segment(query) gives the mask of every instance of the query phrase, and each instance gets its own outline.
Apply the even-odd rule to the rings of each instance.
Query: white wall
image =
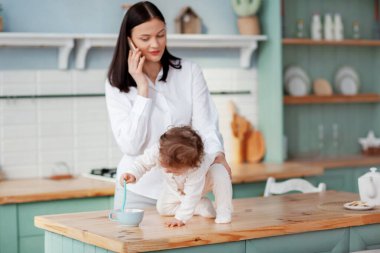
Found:
[[[88,171],[93,168],[110,167],[116,167],[121,155],[111,133],[105,103],[104,97],[91,97],[89,98],[56,98],[34,99],[0,99],[0,165],[7,178],[45,177],[50,175],[57,162],[64,161],[72,168],[72,172],[76,174]],[[0,96],[34,94],[38,95],[57,94],[103,93],[106,70],[68,71],[63,72],[51,70],[36,71],[0,71]],[[231,116],[227,105],[229,100],[235,101],[240,112],[249,119],[255,126],[258,120],[257,111],[257,90],[256,71],[252,69],[245,70],[232,68],[214,69],[205,68],[204,74],[211,91],[251,91],[250,95],[213,95],[220,117],[220,128],[225,140],[226,157],[230,158],[231,146],[231,132],[230,128]]]

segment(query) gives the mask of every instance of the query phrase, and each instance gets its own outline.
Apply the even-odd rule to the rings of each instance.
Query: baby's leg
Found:
[[[216,216],[215,223],[231,223],[231,216],[233,208],[232,205],[232,186],[230,178],[228,173],[222,164],[213,164],[210,168],[207,177],[206,181],[211,182],[212,187],[212,191],[215,197],[216,211]]]
[[[211,201],[206,197],[202,197],[202,198],[198,204],[197,205],[195,209],[194,215],[199,215],[203,217],[210,218],[215,218],[216,215],[215,210],[213,206]]]
[[[159,214],[163,216],[174,216],[181,203],[179,198],[173,194],[172,194],[168,191],[163,191],[160,196],[157,202],[156,208]]]

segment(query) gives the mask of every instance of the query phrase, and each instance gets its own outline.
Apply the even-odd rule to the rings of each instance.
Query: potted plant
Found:
[[[240,34],[247,35],[256,35],[260,34],[260,24],[259,19],[256,15],[261,5],[261,0],[231,0],[232,6],[235,12],[239,17],[237,23]]]

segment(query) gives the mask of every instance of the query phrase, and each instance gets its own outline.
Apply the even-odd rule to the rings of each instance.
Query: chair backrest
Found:
[[[326,190],[326,186],[325,183],[321,183],[316,187],[306,180],[301,178],[289,179],[285,181],[281,182],[276,182],[275,178],[271,177],[270,176],[267,180],[265,189],[264,193],[264,197],[266,197],[270,196],[274,194],[283,194],[292,191],[298,191],[304,193],[322,192]]]

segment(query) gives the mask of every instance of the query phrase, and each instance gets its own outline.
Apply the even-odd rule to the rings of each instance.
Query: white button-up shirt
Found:
[[[218,128],[218,115],[214,104],[209,93],[203,74],[199,66],[189,61],[182,60],[182,69],[177,69],[170,67],[166,82],[159,81],[162,75],[162,68],[154,84],[148,77],[149,87],[149,98],[138,96],[136,87],[131,87],[129,93],[121,92],[107,81],[105,86],[106,100],[109,116],[114,137],[124,155],[118,165],[117,178],[129,167],[133,165],[136,156],[142,154],[146,148],[150,147],[159,140],[160,136],[172,126],[191,125],[201,136],[205,145],[205,152],[212,153],[223,152],[223,140]],[[163,176],[160,170],[151,170],[143,176],[139,182],[127,188],[131,191],[150,198],[157,199],[162,188]],[[121,194],[118,190],[119,184],[117,184],[115,195]]]

